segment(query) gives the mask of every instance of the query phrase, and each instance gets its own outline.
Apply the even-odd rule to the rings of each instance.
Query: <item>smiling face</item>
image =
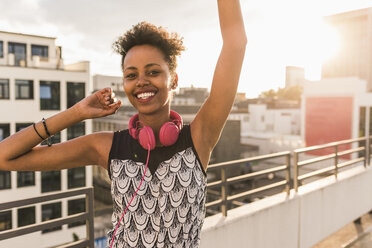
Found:
[[[156,47],[149,45],[138,45],[131,48],[128,52],[125,57],[123,68],[124,74],[124,90],[129,100],[138,111],[141,114],[153,114],[159,111],[169,111],[170,97],[169,92],[177,83],[175,76],[173,82],[168,64],[164,59],[163,53]]]

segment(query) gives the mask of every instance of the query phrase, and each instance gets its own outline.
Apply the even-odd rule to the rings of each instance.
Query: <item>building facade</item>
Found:
[[[81,62],[71,65],[64,65],[60,47],[55,45],[55,38],[8,32],[0,32],[0,141],[33,123],[49,117],[72,106],[91,92],[89,62]],[[48,193],[65,191],[71,189],[92,185],[92,166],[86,166],[67,170],[39,172],[20,172],[0,171],[0,202],[6,202],[38,196]],[[32,205],[0,212],[0,231],[26,226],[55,218],[63,217],[85,211],[85,199],[80,196],[51,202]],[[29,247],[49,247],[73,241],[74,234],[81,238],[85,237],[85,223],[76,223],[41,232],[37,232],[0,242],[0,247]],[[70,127],[53,136],[53,144],[69,140],[79,136],[91,133],[92,127],[91,119]]]
[[[326,22],[337,30],[340,37],[341,43],[340,51],[335,55],[327,60],[322,66],[322,79],[345,77],[359,77],[359,78],[367,81],[367,90],[372,92],[372,7],[369,8],[352,11],[325,17],[324,19]]]

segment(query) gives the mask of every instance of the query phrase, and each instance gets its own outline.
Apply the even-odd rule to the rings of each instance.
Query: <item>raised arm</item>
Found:
[[[33,126],[29,126],[0,142],[0,170],[19,171],[33,171],[37,170],[42,171],[63,169],[92,164],[100,164],[105,167],[105,162],[101,159],[103,151],[96,145],[100,143],[108,142],[110,135],[109,133],[97,133],[80,137],[75,139],[58,144],[52,145],[51,147],[45,146],[35,147],[43,141],[34,130]],[[47,119],[46,123],[49,133],[52,135],[70,126],[86,119],[104,116],[114,113],[120,106],[122,102],[112,103],[111,94],[111,89],[103,89],[84,99],[72,107]],[[42,137],[46,138],[47,136],[44,126],[42,122],[38,122],[35,127],[38,132]]]
[[[217,0],[221,32],[223,40],[223,44],[219,58],[214,73],[210,94],[191,124],[191,129],[193,141],[205,168],[209,160],[210,153],[218,141],[223,128],[233,104],[236,94],[247,41],[239,0]]]

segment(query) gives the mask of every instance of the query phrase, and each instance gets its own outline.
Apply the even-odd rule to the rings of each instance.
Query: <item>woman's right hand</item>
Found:
[[[102,117],[110,115],[115,113],[121,106],[121,101],[116,101],[116,97],[115,99],[111,88],[104,88],[83,99],[79,102],[73,106],[78,112],[81,118],[85,119],[89,119]]]

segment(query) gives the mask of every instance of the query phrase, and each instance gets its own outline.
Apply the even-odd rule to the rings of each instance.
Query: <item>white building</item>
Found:
[[[302,146],[302,142],[300,134],[300,123],[301,117],[299,108],[270,108],[265,104],[249,104],[248,109],[249,114],[231,114],[230,118],[236,117],[241,120],[241,143],[244,144],[255,145],[259,147],[259,154],[267,154],[281,151],[294,149]]]
[[[61,47],[56,46],[55,38],[7,32],[0,32],[0,140],[42,119],[47,118],[71,106],[91,92],[89,62],[85,61],[71,65],[64,65],[61,53]],[[18,172],[0,171],[0,203],[38,196],[47,193],[58,192],[79,187],[92,186],[92,170],[90,166],[66,170],[47,172]],[[62,217],[84,211],[85,199],[81,197],[66,199],[28,206],[7,211],[0,212],[0,231],[6,230],[41,222],[45,220]],[[45,232],[38,232],[3,241],[0,242],[0,247],[49,247],[73,241],[73,232],[81,238],[85,237],[85,226],[81,224],[73,227],[65,225],[59,228]],[[60,132],[53,137],[53,143],[63,142],[81,135],[92,133],[92,122],[87,120]]]

